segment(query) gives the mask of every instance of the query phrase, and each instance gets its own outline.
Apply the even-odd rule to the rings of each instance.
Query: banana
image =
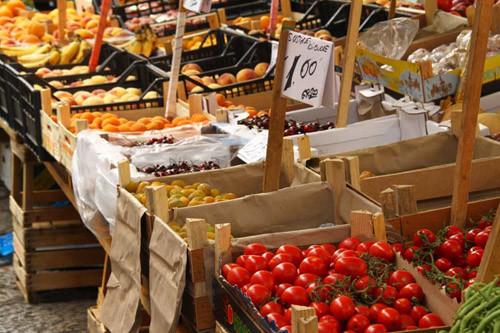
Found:
[[[61,51],[61,58],[59,64],[69,64],[71,61],[77,54],[79,50],[80,44],[80,40],[78,39],[74,39],[71,43],[64,47]]]
[[[18,58],[18,62],[28,68],[41,67],[46,65],[51,55],[52,54],[28,54],[30,55],[26,55],[19,57]]]
[[[45,43],[45,44],[38,48],[33,54],[43,54],[50,53],[52,51],[53,47],[51,44],[47,43]]]
[[[91,49],[91,45],[85,40],[84,40],[80,42],[78,54],[76,56],[72,61],[72,63],[78,63],[82,62],[87,55],[90,51]]]
[[[118,48],[126,49],[132,45],[136,40],[136,38],[135,38],[133,39],[132,39],[122,44],[117,45]]]
[[[25,47],[27,46],[19,47],[20,46],[14,47],[2,47],[1,50],[5,55],[13,57],[17,57],[31,54],[35,52],[39,47],[39,45],[33,45]]]
[[[51,52],[49,59],[48,58],[48,63],[51,65],[55,65],[59,64],[61,58],[61,54],[59,50],[55,49]]]
[[[140,53],[146,57],[149,57],[154,49],[154,44],[153,40],[149,39],[147,39],[142,45],[141,51]]]

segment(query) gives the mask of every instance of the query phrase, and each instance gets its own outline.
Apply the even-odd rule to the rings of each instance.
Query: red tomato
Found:
[[[256,307],[259,307],[268,302],[270,298],[271,294],[268,288],[267,289],[264,285],[258,284],[253,284],[247,289],[246,293]]]
[[[365,306],[360,306],[362,305],[355,307],[356,314],[359,314],[365,316],[365,317],[369,318],[370,314],[369,308]]]
[[[399,291],[400,290],[405,286],[410,283],[414,283],[416,281],[415,280],[412,274],[406,271],[400,270],[395,270],[390,276],[389,281],[389,285],[393,286],[395,288]]]
[[[292,284],[288,283],[283,283],[275,286],[275,292],[277,297],[281,297],[282,294],[287,288],[292,286]]]
[[[307,306],[309,303],[309,297],[306,291],[303,287],[296,286],[292,286],[292,287],[287,288],[283,293],[281,297],[281,302],[282,304],[287,306],[296,305],[300,305]]]
[[[275,282],[279,284],[284,283],[293,283],[298,274],[297,273],[297,269],[295,265],[291,263],[287,262],[285,262],[278,264],[273,270],[273,275],[275,279]]]
[[[433,313],[430,313],[425,315],[419,320],[418,325],[419,328],[427,328],[444,326],[444,323],[439,316]]]
[[[329,299],[331,299],[331,295],[330,297],[329,294],[332,290],[332,288],[324,286],[315,290],[318,286],[318,283],[311,283],[306,289],[307,292],[311,300],[318,301],[326,302]]]
[[[336,323],[329,321],[323,321],[318,323],[318,333],[340,333],[342,332],[340,323]]]
[[[267,262],[269,265],[270,260],[274,258],[274,253],[270,252],[265,252],[262,256]]]
[[[245,247],[244,252],[245,255],[261,255],[266,252],[267,252],[267,248],[264,245],[256,243],[252,243],[254,244],[250,244]]]
[[[416,322],[411,316],[405,313],[406,314],[400,314],[401,328],[403,330],[410,326],[411,327],[416,326],[417,323]]]
[[[446,237],[450,237],[456,234],[462,234],[463,236],[463,232],[459,227],[451,225],[452,226],[447,226],[446,229],[447,230]]]
[[[337,325],[338,325],[340,331],[341,327],[341,325],[339,321],[333,316],[329,314],[324,316],[319,319],[319,322],[331,322]]]
[[[355,314],[355,305],[353,301],[350,297],[344,296],[339,296],[333,300],[330,304],[330,311],[332,315],[340,321],[346,321]]]
[[[403,255],[403,256],[406,260],[411,261],[415,259],[415,253],[418,249],[418,247],[417,246],[413,246],[407,249],[406,249]]]
[[[353,237],[350,237],[345,239],[339,244],[338,248],[340,249],[341,248],[353,250],[356,250],[357,246],[362,242],[357,238]]]
[[[307,257],[317,257],[321,259],[325,262],[326,265],[329,265],[331,261],[331,255],[327,251],[320,247],[318,247],[313,249],[308,252]]]
[[[363,277],[356,279],[355,286],[357,290],[366,290],[367,295],[368,294],[372,294],[374,293],[376,289],[375,284],[376,283],[374,279],[367,276],[363,276]]]
[[[245,267],[251,275],[252,274],[260,270],[264,270],[268,269],[268,265],[266,260],[261,256],[257,255],[249,255],[246,261],[245,262]]]
[[[475,278],[477,275],[477,270],[471,270],[467,272],[467,276],[466,276],[468,280]]]
[[[419,229],[413,236],[413,241],[416,247],[417,246],[422,246],[425,244],[431,243],[435,242],[436,238],[435,234],[430,230],[426,229]]]
[[[314,274],[318,276],[323,277],[327,275],[327,264],[321,259],[318,257],[310,256],[306,258],[300,263],[299,270],[301,274],[309,273]]]
[[[357,251],[365,253],[368,253],[370,248],[375,242],[373,241],[366,241],[361,243],[357,246],[356,251]]]
[[[284,312],[284,316],[288,322],[291,322],[291,308],[287,308],[289,309],[285,309]]]
[[[237,264],[233,263],[228,263],[230,264],[225,264],[222,268],[222,274],[225,279],[227,279],[227,276],[230,270],[232,270],[232,268],[238,267],[242,267]]]
[[[362,276],[366,274],[367,266],[366,262],[362,259],[355,257],[344,257],[339,259],[335,263],[335,271],[341,274],[353,277]]]
[[[463,234],[461,233],[457,234],[455,234],[449,237],[448,239],[457,240],[455,241],[459,242],[462,247],[463,248],[465,244],[465,238]]]
[[[412,306],[411,301],[405,298],[398,298],[394,303],[394,308],[401,314],[406,314],[410,313]]]
[[[414,322],[418,322],[422,316],[423,317],[426,313],[427,315],[427,310],[422,306],[416,305],[418,306],[413,306],[410,312],[410,316],[416,321]]]
[[[242,267],[236,267],[230,270],[228,274],[227,280],[231,285],[235,285],[239,287],[240,288],[244,286],[246,284],[250,282],[250,274],[247,269],[246,269]]]
[[[347,324],[347,328],[357,333],[363,333],[365,330],[370,324],[370,322],[368,318],[363,315],[357,314],[356,314],[350,318]]]
[[[490,232],[488,231],[480,231],[476,236],[474,240],[475,244],[478,246],[485,248]]]
[[[399,297],[402,298],[406,298],[411,301],[415,296],[420,302],[423,300],[423,296],[424,296],[422,287],[416,283],[410,283],[402,288],[399,292]]]
[[[274,277],[271,272],[263,270],[262,270],[253,274],[250,281],[251,284],[260,284],[265,286],[269,291],[273,291],[275,287],[275,284]]]
[[[271,322],[274,321],[279,328],[289,324],[289,323],[284,316],[278,313],[271,313],[267,315],[267,319]]]
[[[466,237],[466,239],[470,242],[474,242],[475,240],[476,235],[480,232],[481,232],[481,229],[477,228],[474,228],[467,232]]]
[[[384,242],[378,242],[375,243],[370,247],[369,252],[370,256],[374,256],[387,261],[393,261],[395,256],[395,253],[392,247],[388,244]]]
[[[382,309],[387,308],[388,307],[384,304],[380,303],[377,303],[370,306],[369,311],[370,313],[369,318],[371,322],[377,322],[378,314]]]
[[[300,286],[304,288],[306,288],[311,284],[317,280],[321,280],[320,279],[317,275],[309,273],[305,273],[297,276],[294,281],[294,285],[296,286]]]
[[[396,298],[398,298],[398,292],[394,287],[390,286],[386,286],[385,289],[381,287],[377,287],[375,290],[375,295],[377,298],[381,296],[383,291],[383,295],[381,299],[386,305],[392,305]]]
[[[399,329],[401,325],[400,315],[398,311],[392,308],[388,307],[381,310],[378,314],[377,318],[377,322],[383,325],[390,331],[400,330]]]
[[[348,250],[346,249],[340,249],[340,248],[336,250],[332,256],[331,260],[333,264],[334,263],[335,263],[338,258],[340,255],[342,253]],[[354,253],[356,252],[354,251],[353,251]]]
[[[451,260],[453,260],[462,254],[463,250],[463,249],[459,242],[455,240],[449,239],[445,241],[439,246],[441,252],[443,256]]]
[[[345,278],[346,277],[342,274],[337,273],[333,273],[326,276],[323,280],[323,284],[331,284],[341,280]]]
[[[241,255],[236,258],[236,264],[237,264],[242,267],[244,267],[246,260],[248,257],[248,255]]]
[[[479,266],[480,263],[484,253],[484,250],[480,249],[482,250],[473,251],[468,253],[467,256],[467,264],[472,267],[476,267]]]
[[[359,257],[358,252],[357,252],[353,250],[345,250],[339,254],[335,258],[335,254],[332,258],[332,262],[335,263],[338,259],[346,257]],[[336,259],[333,259],[334,258]]]
[[[242,293],[245,294],[246,294],[246,293],[248,289],[252,284],[250,283],[245,284],[243,287],[240,288]]]
[[[461,254],[453,260],[453,265],[456,266],[461,267],[465,267],[467,266],[467,262],[466,257],[464,254]]]
[[[474,278],[470,279],[466,282],[466,283],[464,287],[464,289],[475,283],[476,283],[476,279]]]
[[[487,227],[492,225],[492,222],[485,219],[487,218],[483,217],[478,223],[478,228],[483,229],[487,228]]]
[[[421,275],[426,276],[426,272],[428,272],[432,269],[431,268],[430,266],[426,264],[423,264],[416,267],[417,272]]]
[[[316,314],[318,318],[320,318],[326,315],[328,315],[330,314],[330,310],[329,305],[323,302],[311,302],[309,305],[309,307],[311,307],[315,309]]]
[[[446,276],[450,276],[453,277],[458,276],[463,279],[464,279],[466,275],[464,270],[462,268],[458,267],[453,267],[446,271]]]
[[[290,333],[292,332],[292,328],[291,325],[284,325],[286,326],[282,326],[279,330],[279,332],[286,332]]]
[[[315,248],[319,248],[321,246],[317,245],[311,245],[304,251],[302,251],[304,255],[304,252],[306,257],[307,255],[311,250]]]
[[[294,246],[290,245],[284,245],[280,247],[279,247],[275,254],[285,253],[289,254],[292,258],[293,259],[293,263],[298,267],[303,258],[302,251],[298,248]]]
[[[461,300],[461,290],[458,286],[458,285],[454,283],[451,283],[447,285],[445,289],[447,294],[449,297],[457,299],[458,302],[462,301]]]
[[[276,313],[283,314],[283,309],[281,305],[275,302],[268,302],[260,308],[259,313],[264,317],[271,313]]]
[[[326,243],[322,244],[321,243],[320,247],[327,251],[330,255],[334,255],[332,254],[334,253],[336,249],[334,245]]]
[[[373,324],[369,326],[368,326],[365,331],[364,333],[386,333],[388,332],[385,326],[381,324]]]
[[[405,248],[403,244],[399,243],[396,243],[392,245],[395,252],[403,254],[405,250]]]
[[[435,265],[441,272],[445,272],[452,267],[452,263],[449,259],[442,257],[444,258],[440,258],[435,261]]]
[[[278,264],[285,262],[293,263],[293,259],[291,255],[287,253],[282,253],[275,255],[269,262],[269,267],[272,271]]]

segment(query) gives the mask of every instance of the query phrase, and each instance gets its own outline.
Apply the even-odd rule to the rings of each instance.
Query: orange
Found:
[[[19,41],[23,43],[33,44],[37,44],[41,42],[41,40],[35,35],[29,34],[27,35],[23,35],[25,36],[21,37]]]
[[[257,111],[254,109],[246,109],[245,111],[249,114],[248,118],[252,118],[257,115]]]
[[[151,123],[151,118],[147,117],[143,118],[141,118],[136,122],[146,125],[150,123]]]
[[[0,16],[9,17],[14,17],[14,15],[11,9],[8,9],[10,8],[6,6],[2,6],[1,8],[0,6]]]
[[[102,115],[101,118],[106,119],[114,117],[118,117],[116,115],[108,113],[106,113]]]
[[[192,124],[192,121],[188,120],[182,120],[178,122],[176,126],[180,126]]]
[[[171,124],[164,124],[163,130],[164,129],[172,128],[174,126]]]
[[[102,115],[102,113],[100,112],[92,112],[92,115],[95,117],[101,117]]]
[[[11,11],[17,15],[18,15],[19,11],[22,10],[26,10],[26,5],[20,0],[9,0],[6,4],[6,5]]]
[[[130,132],[131,130],[131,128],[125,124],[122,124],[118,126],[118,130],[121,132]]]
[[[177,124],[181,121],[190,119],[186,116],[178,116],[180,117],[176,117],[172,122],[172,124],[174,127],[179,125]]]
[[[125,124],[129,121],[127,119],[123,118],[119,118],[120,125],[121,124]]]
[[[92,125],[96,126],[97,128],[101,128],[101,125],[103,121],[101,117],[98,117],[94,118],[94,119],[92,123]]]
[[[266,111],[259,111],[257,114],[258,117],[260,117],[264,115],[266,115],[269,113]]]
[[[89,129],[93,129],[96,130],[101,128],[95,125],[91,124],[90,126],[89,124]]]
[[[216,94],[216,99],[219,106],[225,106],[225,102],[226,102],[224,95],[220,94]]]
[[[161,116],[156,116],[152,118],[151,119],[152,122],[157,121],[159,121],[163,123],[171,123],[168,121],[169,120]]]
[[[147,130],[147,129],[146,125],[145,125],[141,123],[138,123],[134,124],[134,125],[130,127],[131,131],[137,132],[141,132]]]
[[[117,126],[121,125],[121,124],[118,118],[113,117],[111,118],[110,118],[103,120],[102,124],[101,124],[103,128],[107,125],[109,124]]]
[[[163,123],[152,122],[146,125],[147,130],[158,130],[163,129],[164,126]]]
[[[277,23],[281,23],[283,19],[283,16],[282,15],[278,15],[277,18]]]
[[[201,122],[207,121],[208,119],[202,114],[194,114],[192,117],[192,121],[196,123]]]
[[[81,119],[82,114],[80,113],[76,113],[78,114],[75,114],[71,117],[74,119]]]
[[[137,123],[134,121],[128,121],[125,125],[129,126],[130,127],[131,127],[135,124]]]
[[[31,21],[28,26],[28,30],[27,28],[28,34],[36,35],[38,38],[42,38],[44,36],[45,32],[45,27],[40,23],[36,21]]]
[[[8,17],[0,17],[0,26],[5,27],[3,26],[7,23],[12,23],[12,19]]]
[[[227,101],[223,104],[226,104],[223,106],[228,107],[235,105],[232,103],[233,102]]]
[[[263,16],[261,16],[260,20],[261,30],[266,30],[266,32],[268,28],[270,23],[270,19],[269,16],[265,15]]]
[[[94,119],[94,116],[89,112],[83,112],[85,113],[81,114],[81,118],[79,119],[85,119],[90,123],[88,124],[92,124]]]
[[[104,131],[109,132],[119,132],[119,128],[116,126],[109,124],[108,124],[102,128]]]

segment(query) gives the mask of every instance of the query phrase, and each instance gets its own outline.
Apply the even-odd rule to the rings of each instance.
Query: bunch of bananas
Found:
[[[136,54],[141,54],[149,58],[157,46],[157,36],[148,24],[139,29],[136,33],[135,38],[123,44],[115,45],[120,48],[124,49]]]
[[[82,62],[91,49],[91,45],[86,40],[82,40],[78,35],[67,45],[60,48],[48,42],[40,45],[20,46],[6,46],[0,47],[0,51],[6,55],[17,59],[19,63],[28,68],[33,68],[42,67],[48,65],[54,65],[74,63],[78,63]]]

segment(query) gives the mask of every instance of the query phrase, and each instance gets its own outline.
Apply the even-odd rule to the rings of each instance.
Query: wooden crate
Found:
[[[104,326],[100,320],[100,310],[96,305],[87,309],[87,329],[88,333],[110,333],[110,331]],[[149,317],[145,320],[143,319],[142,325],[139,329],[139,333],[145,333],[149,332]]]

